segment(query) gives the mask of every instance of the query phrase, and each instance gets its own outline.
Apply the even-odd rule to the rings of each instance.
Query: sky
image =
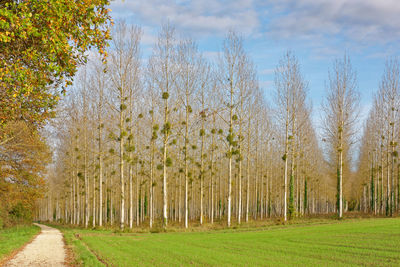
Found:
[[[294,52],[300,63],[302,72],[309,85],[309,94],[313,107],[313,120],[317,125],[321,115],[320,108],[325,95],[325,85],[328,80],[328,72],[335,59],[343,58],[345,53],[349,56],[357,74],[359,91],[361,96],[361,115],[364,120],[371,106],[373,95],[377,90],[383,73],[385,61],[390,57],[399,56],[400,34],[400,0],[394,0],[219,0],[114,0],[111,5],[113,19],[117,21],[123,19],[128,23],[141,26],[143,31],[142,44],[142,53],[144,58],[151,54],[152,48],[161,25],[168,21],[175,26],[178,36],[190,37],[197,41],[200,49],[209,60],[215,59],[221,50],[224,38],[229,30],[235,30],[243,36],[245,49],[257,66],[260,85],[268,99],[273,91],[274,70],[280,59],[287,50]]]

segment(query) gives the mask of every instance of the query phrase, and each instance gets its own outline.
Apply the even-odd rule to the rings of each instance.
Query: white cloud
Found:
[[[270,75],[274,74],[275,70],[276,69],[270,68],[266,68],[268,69],[263,69],[259,71],[259,74],[264,75]]]
[[[219,56],[219,52],[215,51],[204,51],[203,54],[204,57],[212,62],[217,62]]]
[[[145,45],[153,45],[157,40],[157,35],[151,27],[143,26],[142,27],[143,34],[142,35],[141,42]]]
[[[274,82],[270,80],[265,80],[263,81],[259,81],[259,84],[262,89],[267,90],[271,90],[273,87]]]
[[[400,1],[396,0],[281,0],[278,2],[273,0],[269,0],[267,5],[274,8],[275,14],[271,22],[268,26],[268,30],[271,35],[280,38],[300,38],[312,40],[330,37],[338,35],[359,42],[368,42],[373,41],[383,43],[400,40]]]
[[[242,33],[246,40],[257,41],[272,40],[283,46],[300,47],[304,46],[311,49],[313,58],[318,60],[340,56],[345,51],[356,53],[362,52],[369,48],[384,45],[386,50],[393,46],[387,54],[397,53],[400,39],[400,0],[254,0],[114,0],[111,5],[113,17],[117,20],[123,18],[129,23],[135,23],[143,26],[142,43],[146,46],[150,46],[156,42],[158,30],[162,23],[170,21],[180,34],[198,40],[204,38],[219,38],[225,35],[230,28]],[[370,57],[376,56],[375,52],[383,53],[379,51],[371,51]],[[215,49],[215,47],[208,47],[205,49]]]
[[[166,0],[149,0],[145,1],[116,1],[112,3],[113,15],[117,18],[133,18],[138,20],[147,25],[158,26],[162,23],[168,20],[176,26],[177,28],[186,32],[194,32],[197,36],[200,34],[206,35],[225,34],[228,29],[235,29],[247,35],[254,33],[259,25],[258,15],[253,0],[225,0],[221,1],[207,0],[182,0],[178,1]]]

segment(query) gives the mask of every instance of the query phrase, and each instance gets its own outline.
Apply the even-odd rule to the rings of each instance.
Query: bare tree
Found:
[[[235,113],[235,109],[239,103],[237,98],[242,82],[243,68],[246,61],[246,55],[243,46],[243,39],[234,32],[231,31],[227,36],[224,43],[224,50],[219,63],[219,82],[224,91],[225,97],[224,101],[228,112],[225,121],[228,126],[228,133],[226,137],[228,149],[226,153],[228,160],[228,193],[227,200],[228,204],[227,209],[227,219],[228,227],[232,226],[231,225],[232,199],[232,185],[233,169],[232,162],[233,158],[237,153],[237,135],[234,131],[234,124],[238,117]]]
[[[172,160],[168,155],[169,138],[171,133],[171,127],[172,129],[170,118],[171,106],[170,99],[173,93],[174,93],[177,75],[176,56],[175,30],[170,24],[166,24],[162,28],[161,32],[159,34],[157,43],[154,48],[153,54],[150,60],[151,75],[152,75],[155,82],[156,89],[160,92],[163,103],[163,125],[161,131],[163,135],[163,154],[162,158],[163,180],[163,226],[166,227],[168,223],[168,214],[167,209],[168,205],[167,184],[167,168],[172,164]]]
[[[324,139],[328,142],[330,150],[332,153],[331,162],[335,162],[337,173],[337,210],[339,219],[343,217],[343,168],[345,163],[349,169],[349,156],[351,144],[354,144],[355,128],[359,113],[359,94],[357,91],[357,85],[356,74],[353,69],[349,58],[346,54],[342,60],[336,60],[334,64],[332,72],[329,73],[329,83],[327,87],[327,96],[326,101],[323,106],[324,116],[323,126],[324,128]]]
[[[119,143],[119,162],[121,194],[120,201],[121,201],[120,214],[120,228],[124,230],[125,220],[125,179],[124,175],[125,151],[125,140],[128,134],[127,134],[125,122],[127,117],[127,100],[132,95],[131,91],[135,89],[135,84],[137,81],[137,73],[140,60],[139,55],[139,45],[141,36],[141,32],[140,28],[132,26],[127,26],[125,22],[120,22],[116,24],[113,34],[113,42],[112,40],[113,51],[111,55],[109,67],[115,94],[117,98],[118,107],[114,109],[119,113],[119,135],[118,139]]]
[[[397,134],[396,134],[399,117],[400,93],[400,81],[399,64],[396,59],[387,60],[380,90],[384,100],[384,108],[388,117],[387,118],[387,124],[388,134],[387,138],[388,146],[387,144],[388,163],[390,166],[390,179],[389,176],[389,166],[387,173],[387,205],[388,215],[392,216],[394,211],[395,199],[394,195],[395,189],[395,179],[394,181],[395,173],[395,164],[397,155],[395,152],[398,144]]]
[[[305,91],[307,86],[300,71],[300,66],[295,56],[291,52],[287,52],[280,62],[275,71],[275,93],[279,122],[284,125],[284,136],[283,140],[284,146],[284,153],[282,158],[284,162],[284,172],[283,176],[284,186],[284,194],[283,198],[284,206],[284,220],[287,221],[287,213],[292,216],[294,207],[293,206],[293,189],[295,150],[295,137],[301,108],[303,108],[305,104],[305,99],[306,95]],[[289,187],[289,210],[288,207],[288,172],[289,152],[292,151],[291,156],[291,174]]]

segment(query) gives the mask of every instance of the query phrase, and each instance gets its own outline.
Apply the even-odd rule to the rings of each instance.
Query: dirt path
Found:
[[[34,224],[42,228],[41,233],[29,244],[20,252],[12,259],[3,266],[7,267],[22,266],[65,266],[66,253],[64,248],[63,237],[59,230],[48,226],[39,224]]]

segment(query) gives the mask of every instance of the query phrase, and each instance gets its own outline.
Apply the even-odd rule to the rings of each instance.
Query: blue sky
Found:
[[[221,49],[224,36],[230,28],[242,33],[245,40],[245,48],[257,66],[261,86],[268,97],[273,89],[273,71],[282,55],[289,49],[295,53],[301,63],[302,71],[309,84],[309,96],[313,103],[314,121],[318,124],[320,106],[325,93],[325,83],[328,78],[328,71],[333,61],[347,53],[350,57],[357,74],[363,115],[365,117],[371,104],[373,94],[378,87],[385,61],[389,56],[399,56],[400,34],[400,0],[394,0],[237,0],[223,0],[219,1],[207,0],[119,0],[111,2],[112,15],[115,20],[124,19],[129,23],[140,25],[144,32],[142,40],[144,57],[149,55],[161,24],[169,20],[176,28],[178,35],[191,37],[197,41],[200,48],[208,58],[213,59]]]

